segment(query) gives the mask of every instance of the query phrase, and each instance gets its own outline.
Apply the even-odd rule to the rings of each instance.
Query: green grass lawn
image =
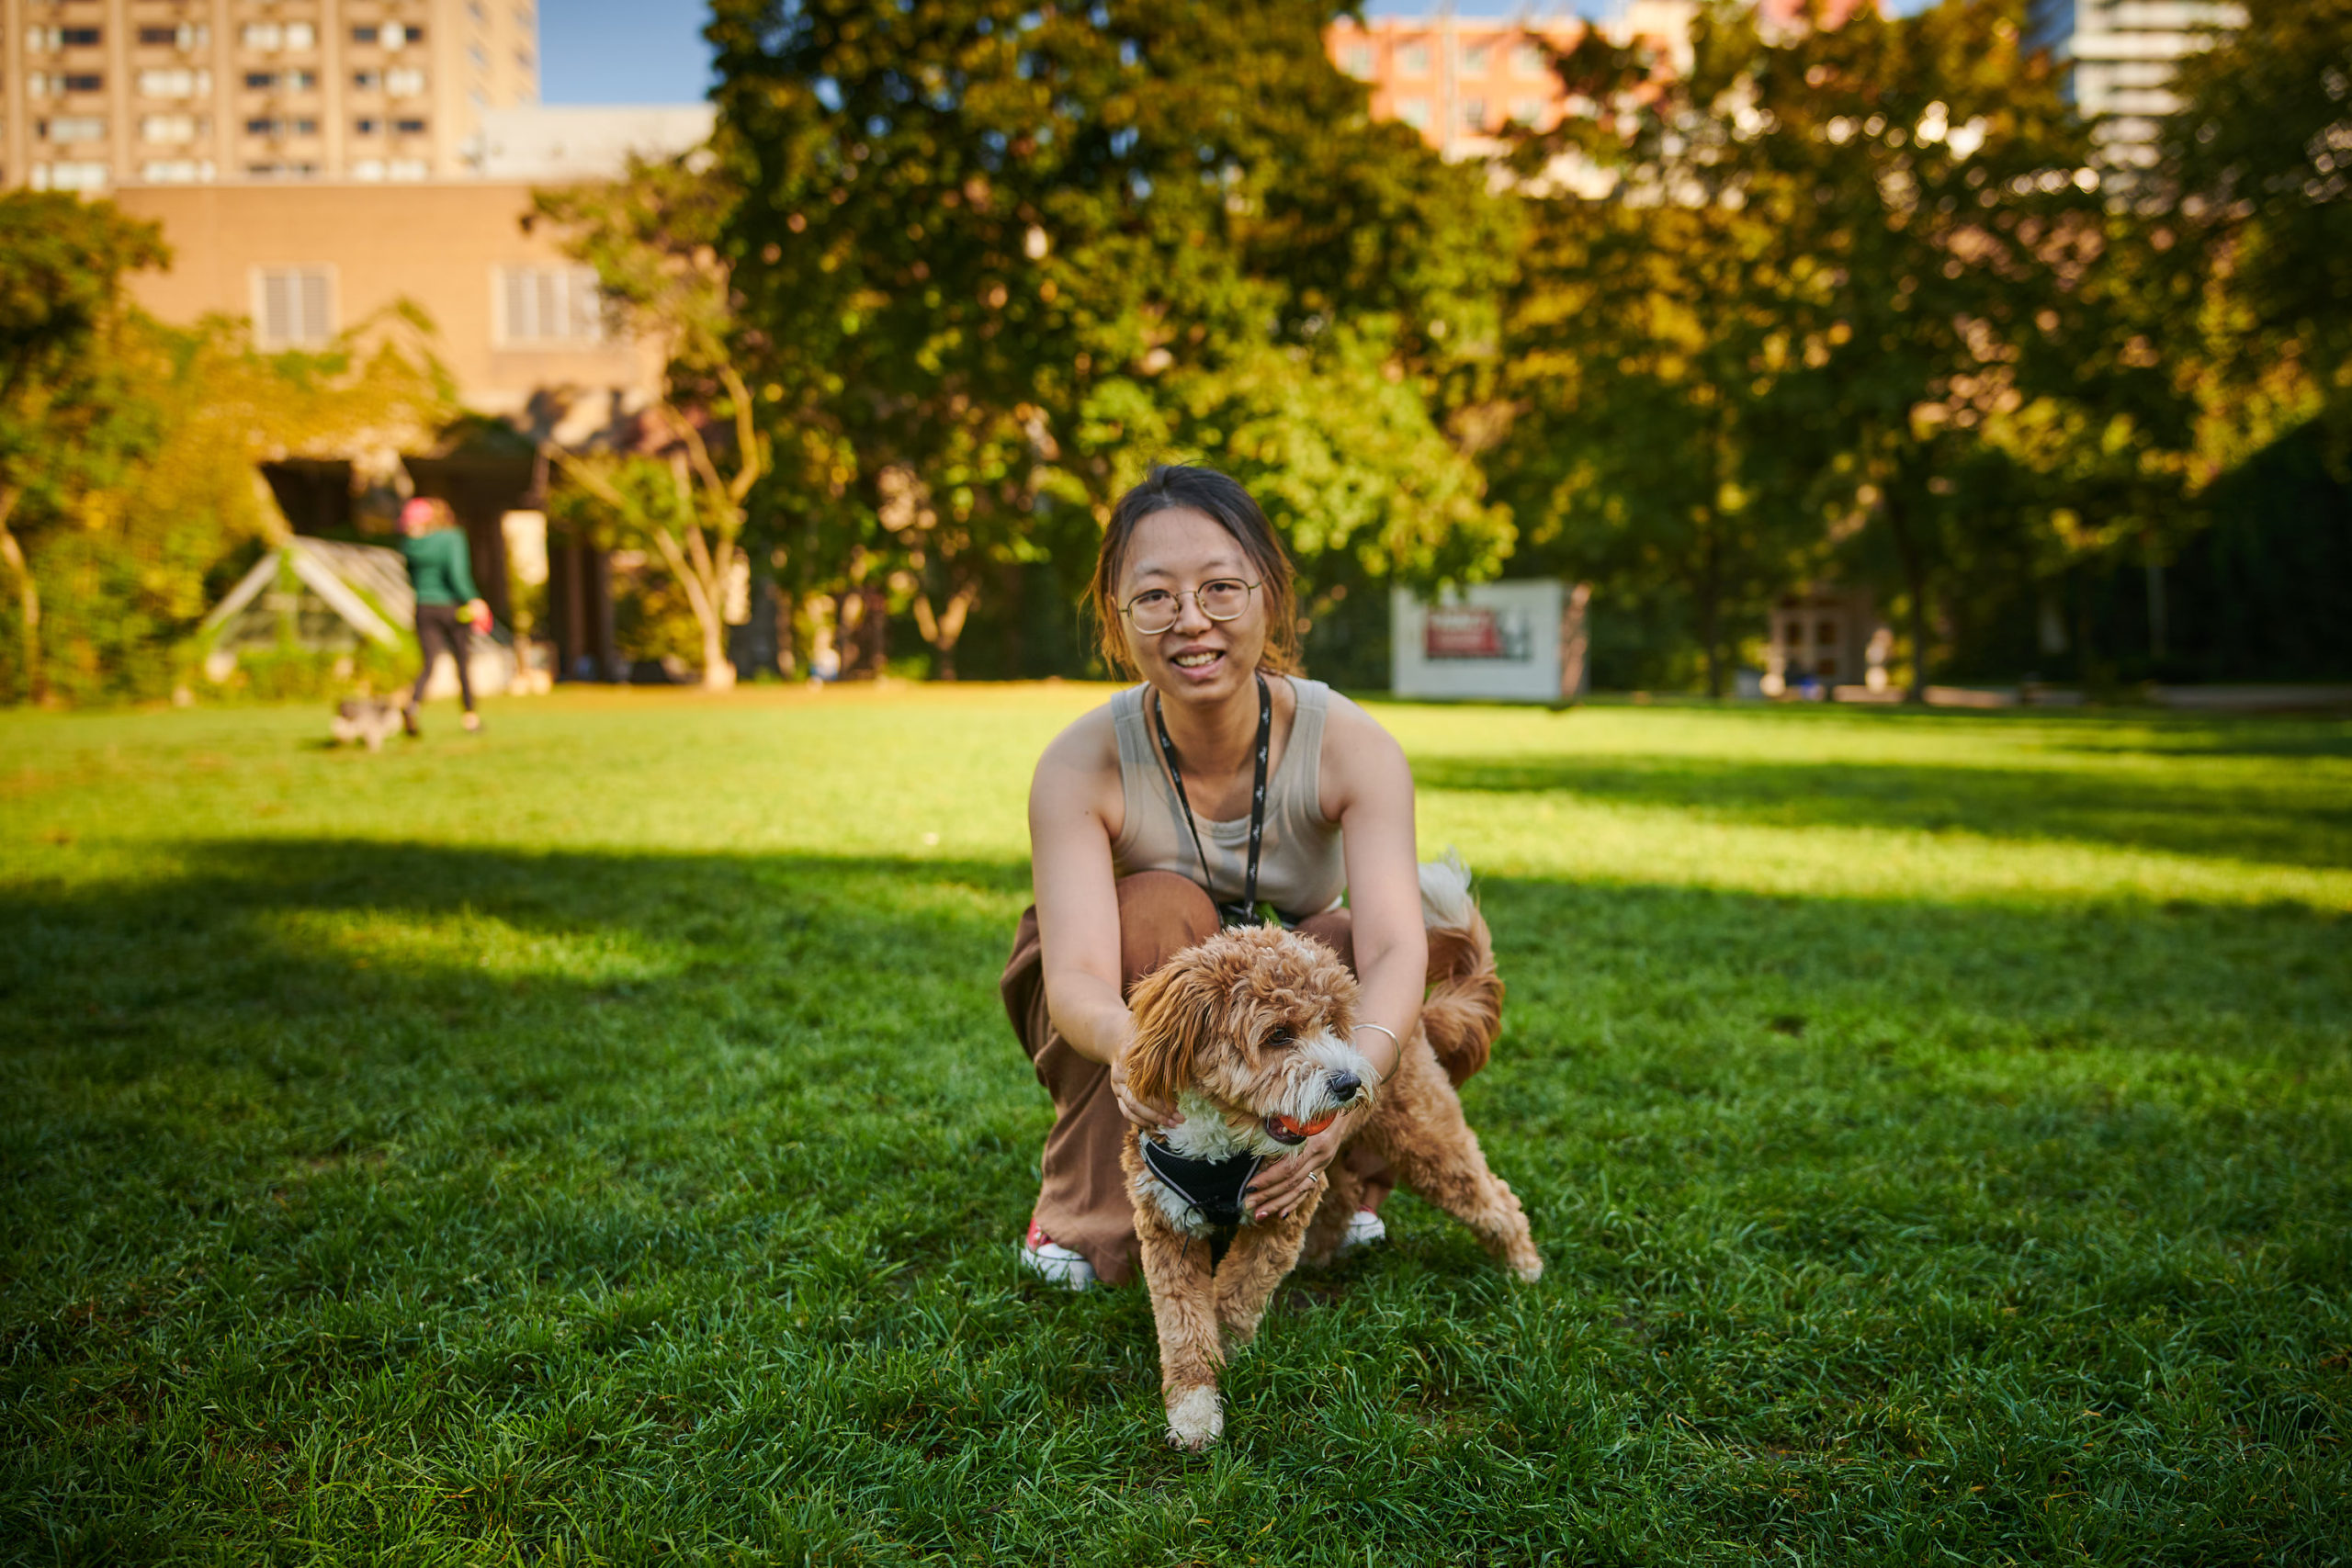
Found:
[[[1027,890],[1021,801],[1039,746],[1101,688],[893,688],[880,691],[577,694],[491,705],[486,734],[332,752],[311,708],[0,717],[0,1562],[749,1562],[845,1563],[2331,1562],[2352,1557],[2352,725],[1802,710],[1380,708],[1416,761],[1425,853],[1456,843],[1477,868],[1510,990],[1502,1044],[1464,1096],[1494,1164],[1524,1196],[1551,1272],[1515,1288],[1449,1220],[1399,1198],[1387,1247],[1288,1285],[1262,1338],[1229,1371],[1227,1440],[1201,1459],[1164,1449],[1148,1301],[1139,1289],[1071,1298],[1023,1282],[1011,1262],[1050,1111],[1000,1012],[993,984]]]

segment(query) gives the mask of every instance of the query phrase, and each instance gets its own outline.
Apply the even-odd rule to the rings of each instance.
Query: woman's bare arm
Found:
[[[1114,731],[1108,708],[1080,719],[1048,746],[1036,769],[1029,802],[1034,896],[1037,910],[1047,1008],[1056,1031],[1080,1055],[1111,1066],[1114,1093],[1129,1118],[1150,1124],[1172,1124],[1177,1119],[1172,1107],[1136,1100],[1126,1092],[1122,1057],[1132,1033],[1132,1019],[1122,995],[1120,925],[1111,851],[1117,826],[1113,814],[1121,809]]]
[[[1427,945],[1419,895],[1412,777],[1400,746],[1360,707],[1335,694],[1331,700],[1322,755],[1322,811],[1341,825],[1356,969],[1360,985],[1358,1021],[1382,1029],[1360,1029],[1353,1043],[1385,1080],[1394,1075],[1401,1052],[1398,1043],[1412,1038],[1426,985]],[[1287,1213],[1307,1194],[1339,1148],[1347,1127],[1344,1121],[1313,1138],[1293,1157],[1278,1162],[1251,1186],[1250,1198],[1260,1213]]]
[[[1033,861],[1033,886],[1041,939],[1047,1004],[1055,1028],[1081,1055],[1107,1064],[1116,1058],[1125,1043],[1130,1022],[1121,994],[1119,931],[1104,781],[1109,715],[1088,715],[1055,739],[1041,757],[1033,782],[1028,812]],[[1116,778],[1114,751],[1109,776]]]

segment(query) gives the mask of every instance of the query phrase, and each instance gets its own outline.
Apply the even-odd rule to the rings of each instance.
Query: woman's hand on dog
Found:
[[[1249,1190],[1255,1219],[1289,1215],[1321,1186],[1325,1168],[1337,1156],[1350,1117],[1343,1116],[1324,1131],[1308,1138],[1295,1155],[1272,1163],[1254,1181]]]
[[[1127,1083],[1125,1052],[1110,1065],[1110,1082],[1115,1100],[1123,1114],[1133,1123],[1147,1130],[1170,1128],[1181,1124],[1183,1119],[1173,1104],[1139,1099],[1131,1092]]]

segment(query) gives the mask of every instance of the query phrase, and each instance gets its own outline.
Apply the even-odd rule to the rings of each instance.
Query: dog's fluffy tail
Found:
[[[1470,871],[1457,851],[1449,849],[1444,858],[1419,866],[1419,881],[1429,953],[1427,981],[1430,988],[1421,1011],[1421,1024],[1439,1061],[1457,1087],[1485,1066],[1499,1031],[1504,987],[1494,963],[1490,934],[1470,891]]]

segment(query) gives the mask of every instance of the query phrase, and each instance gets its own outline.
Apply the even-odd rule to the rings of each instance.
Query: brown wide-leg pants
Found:
[[[1008,1016],[1057,1111],[1042,1156],[1043,1184],[1034,1217],[1048,1236],[1085,1257],[1106,1284],[1123,1283],[1133,1271],[1137,1245],[1131,1201],[1125,1190],[1119,1153],[1127,1125],[1111,1089],[1108,1067],[1083,1056],[1057,1033],[1048,1016],[1035,906],[1022,916],[1012,953],[1000,982]],[[1116,885],[1120,925],[1123,996],[1172,955],[1203,941],[1218,929],[1217,913],[1208,895],[1189,879],[1168,872],[1146,872],[1121,878]],[[1344,907],[1312,918],[1296,928],[1328,944],[1353,973],[1352,916]],[[1385,1162],[1360,1149],[1344,1156],[1364,1184],[1364,1202],[1375,1206],[1395,1184]]]

